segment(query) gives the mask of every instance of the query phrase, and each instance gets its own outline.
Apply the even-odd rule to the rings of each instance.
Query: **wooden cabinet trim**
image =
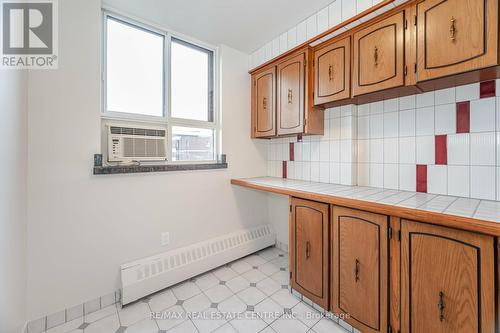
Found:
[[[395,58],[394,67],[394,74],[388,78],[378,81],[372,83],[366,84],[361,83],[361,72],[359,69],[361,65],[361,57],[359,56],[357,57],[358,67],[357,76],[358,82],[358,86],[364,87],[365,86],[370,86],[375,84],[379,84],[387,81],[396,77],[398,73],[397,68],[398,63],[397,60],[397,55],[398,51],[397,42],[398,38],[397,33],[397,24],[389,24],[378,28],[366,34],[359,38],[357,42],[358,46],[357,50],[360,51],[361,41],[366,38],[370,35],[388,27],[394,27],[394,60]]]

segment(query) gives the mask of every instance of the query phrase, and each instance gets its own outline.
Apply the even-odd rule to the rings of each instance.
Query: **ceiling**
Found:
[[[329,4],[333,0],[178,0],[103,0],[104,6],[109,6],[189,36],[214,45],[224,44],[247,53],[251,53],[257,49]]]

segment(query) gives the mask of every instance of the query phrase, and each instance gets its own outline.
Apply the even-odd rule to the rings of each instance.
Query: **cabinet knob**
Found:
[[[329,75],[329,81],[332,81],[333,77],[333,70],[332,65],[329,65],[329,73],[328,71]]]
[[[263,108],[264,110],[267,109],[267,98],[265,97],[263,97]]]
[[[309,259],[310,257],[310,243],[308,240],[306,243],[305,251],[306,259]]]
[[[376,68],[378,65],[378,57],[379,57],[378,53],[378,49],[376,46],[374,49],[374,61]]]
[[[291,104],[293,99],[293,93],[292,89],[288,89],[288,104]]]

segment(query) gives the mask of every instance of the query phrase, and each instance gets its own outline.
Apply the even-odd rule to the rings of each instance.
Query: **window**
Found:
[[[171,162],[198,161],[215,161],[217,152],[218,118],[214,105],[215,67],[215,50],[174,36],[167,32],[159,30],[114,14],[105,12],[104,17],[104,52],[103,119],[147,123],[156,126],[163,124],[168,133],[168,149]]]

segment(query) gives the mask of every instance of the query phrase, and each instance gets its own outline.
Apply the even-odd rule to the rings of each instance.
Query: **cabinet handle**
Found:
[[[379,48],[375,47],[374,52],[374,61],[376,68],[378,65],[378,49]]]
[[[263,108],[264,110],[267,109],[267,99],[265,96],[263,99]]]
[[[333,70],[332,65],[329,65],[329,73],[328,71],[329,75],[329,81],[332,81],[333,77]]]
[[[355,276],[355,282],[358,282],[360,279],[359,275],[360,271],[360,263],[359,259],[356,259],[355,262],[355,272],[354,270]]]
[[[441,323],[444,319],[444,313],[445,307],[444,298],[444,294],[441,290],[439,293],[439,301],[438,306],[439,312],[439,316]]]
[[[305,253],[306,255],[306,259],[309,259],[310,257],[310,243],[308,240],[306,243]]]
[[[452,16],[451,20],[450,33],[450,39],[453,41],[455,41],[456,37],[456,19]]]
[[[292,89],[288,89],[288,104],[291,104],[293,99],[293,93]]]

